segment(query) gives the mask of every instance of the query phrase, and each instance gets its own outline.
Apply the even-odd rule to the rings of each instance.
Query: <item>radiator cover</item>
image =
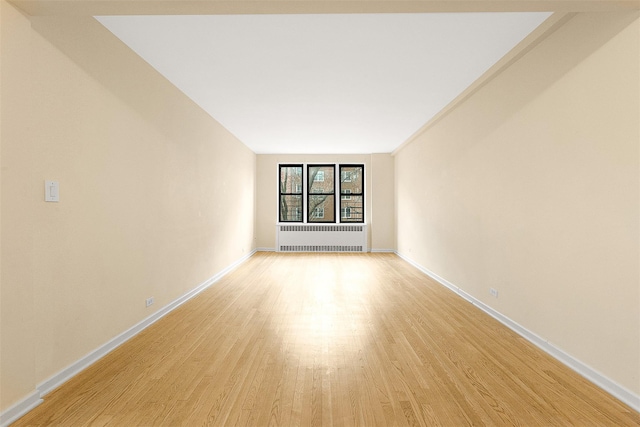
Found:
[[[288,225],[278,224],[276,227],[276,250],[279,252],[367,252],[367,233],[365,224],[310,224]]]

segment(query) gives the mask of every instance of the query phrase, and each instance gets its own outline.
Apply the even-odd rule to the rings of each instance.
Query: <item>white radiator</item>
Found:
[[[367,252],[367,240],[366,225],[362,224],[353,225],[341,224],[302,224],[298,225],[277,225],[277,252]]]

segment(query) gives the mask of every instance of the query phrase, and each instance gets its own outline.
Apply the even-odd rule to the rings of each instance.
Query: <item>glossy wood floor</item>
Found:
[[[639,426],[640,416],[451,292],[438,285],[393,254],[352,255],[259,253],[215,285],[173,312],[46,397],[44,403],[16,422],[15,426],[48,425],[81,426],[172,426],[299,425],[303,426],[384,425],[464,426],[468,425],[575,426]]]

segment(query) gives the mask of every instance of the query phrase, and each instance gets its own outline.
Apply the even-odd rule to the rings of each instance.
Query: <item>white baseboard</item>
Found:
[[[634,393],[572,356],[568,354],[545,339],[530,331],[509,318],[505,316],[436,274],[418,264],[411,259],[397,252],[398,256],[421,271],[425,274],[479,308],[524,338],[581,375],[610,394],[628,405],[640,413],[640,396]]]
[[[35,391],[24,399],[18,402],[4,411],[0,415],[0,426],[6,427],[43,402],[39,392]]]
[[[136,335],[179,306],[197,295],[212,285],[252,256],[258,250],[254,250],[248,254],[213,276],[148,317],[120,334],[38,385],[36,391],[24,399],[0,414],[0,427],[5,427],[25,414],[42,402],[42,397],[61,385],[97,361],[116,348]]]
[[[276,248],[272,248],[262,247],[261,248],[257,248],[256,251],[261,252],[275,252],[276,250]]]

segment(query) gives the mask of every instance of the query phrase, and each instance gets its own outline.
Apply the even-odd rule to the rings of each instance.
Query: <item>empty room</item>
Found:
[[[640,3],[635,0],[452,0],[380,1],[0,0],[0,426],[291,426],[463,426],[640,426]]]

